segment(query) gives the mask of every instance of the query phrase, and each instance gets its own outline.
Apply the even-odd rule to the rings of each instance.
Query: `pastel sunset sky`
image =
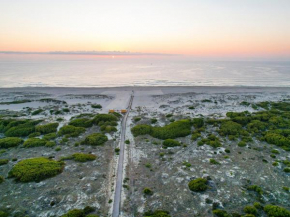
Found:
[[[0,0],[0,51],[19,51],[36,52],[59,51],[123,51],[153,53],[178,54],[200,56],[251,56],[290,57],[290,0],[160,0],[51,0]]]

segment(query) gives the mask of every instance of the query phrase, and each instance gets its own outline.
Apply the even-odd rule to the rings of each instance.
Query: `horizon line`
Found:
[[[179,56],[182,54],[178,54],[158,53],[144,53],[140,52],[120,51],[49,51],[45,52],[27,51],[0,51],[0,54],[37,54],[56,55],[93,55],[112,56],[157,56]]]

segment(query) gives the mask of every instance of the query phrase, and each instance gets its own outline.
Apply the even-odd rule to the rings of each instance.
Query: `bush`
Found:
[[[7,164],[8,164],[9,160],[7,159],[0,159],[0,166]]]
[[[200,136],[201,138],[201,134],[197,132],[196,132],[192,134],[191,139],[191,140],[196,141]]]
[[[219,130],[220,135],[238,135],[242,134],[243,130],[241,125],[235,122],[231,121],[226,121],[228,122],[224,122],[221,124],[220,131]]]
[[[244,212],[248,214],[251,214],[256,215],[258,211],[257,210],[254,206],[245,206],[244,208]]]
[[[134,137],[141,135],[146,135],[146,134],[150,135],[155,138],[162,139],[174,139],[180,137],[184,137],[191,134],[191,124],[190,120],[180,120],[175,122],[174,122],[167,125],[163,127],[154,127],[147,125],[138,125],[132,128],[131,130]]]
[[[55,176],[59,174],[63,171],[64,165],[64,163],[41,157],[39,158],[34,158],[23,160],[17,163],[12,169],[9,173],[9,177],[13,177],[18,181],[23,182],[27,182],[36,181],[36,182]]]
[[[163,146],[166,147],[171,147],[180,146],[180,143],[177,141],[173,139],[165,139],[167,140],[163,141]]]
[[[202,118],[193,118],[192,121],[194,127],[196,128],[200,128],[204,126],[204,119]]]
[[[219,165],[220,163],[214,159],[210,159],[209,163],[210,161],[210,163],[215,165]]]
[[[144,213],[144,217],[172,217],[170,216],[168,211],[160,210],[155,210],[157,211],[152,212],[154,211],[149,211]]]
[[[52,141],[47,141],[49,142],[46,142],[45,146],[48,147],[52,147],[56,146],[56,143]]]
[[[242,141],[241,140],[238,144],[239,147],[245,147],[246,146],[246,142]]]
[[[207,179],[201,178],[196,178],[198,179],[191,180],[188,184],[189,189],[192,191],[197,192],[201,192],[207,190],[208,186],[207,183]]]
[[[34,132],[35,132],[35,126],[33,124],[27,123],[26,124],[22,124],[14,127],[9,128],[5,133],[5,136],[10,137],[25,137]]]
[[[8,148],[15,147],[23,143],[23,140],[21,138],[13,137],[8,137],[0,139],[0,148]]]
[[[118,119],[115,115],[111,114],[99,114],[95,116],[92,121],[93,123],[99,125],[100,122],[105,122],[118,121]]]
[[[9,214],[3,211],[0,211],[0,217],[9,217]]]
[[[99,104],[92,104],[91,106],[92,108],[101,109],[103,107]]]
[[[41,146],[45,146],[47,142],[47,141],[42,139],[36,138],[30,138],[26,140],[23,145],[26,148],[37,147]]]
[[[34,111],[31,113],[32,116],[37,115],[43,112],[45,110],[41,109],[38,109]]]
[[[57,137],[56,133],[50,133],[43,136],[44,141],[45,140],[52,140],[56,138]]]
[[[153,124],[157,123],[157,119],[153,118],[152,120],[151,118],[151,124]]]
[[[253,206],[257,209],[262,209],[264,207],[258,202],[254,202]]]
[[[130,144],[130,140],[125,140],[125,144]]]
[[[66,126],[61,127],[58,133],[60,135],[64,135],[72,137],[78,137],[78,136],[86,131],[86,129],[82,127],[75,127],[70,125],[66,125]]]
[[[32,138],[37,137],[41,135],[41,133],[37,132],[35,132],[30,134],[29,133],[28,138]]]
[[[76,153],[72,155],[72,157],[75,161],[82,162],[92,161],[96,159],[96,156],[92,154],[78,153]]]
[[[87,128],[92,127],[93,123],[90,119],[86,118],[78,118],[80,119],[75,119],[69,122],[69,126],[70,125],[77,127],[82,127]]]
[[[152,190],[148,188],[144,188],[143,193],[146,195],[153,195],[153,191]]]
[[[107,143],[108,139],[106,135],[99,133],[94,133],[90,135],[85,138],[85,140],[81,143],[83,144],[87,144],[92,146],[96,146],[103,145],[106,141]]]
[[[290,147],[290,140],[286,137],[282,135],[277,133],[278,132],[267,132],[264,138],[266,142],[269,142],[267,143],[272,144],[283,147],[284,146],[286,147]]]
[[[284,168],[284,170],[283,171],[287,173],[290,173],[290,168]]]
[[[290,211],[289,211],[286,209],[282,207],[274,205],[266,205],[264,208],[265,213],[269,216],[272,217],[290,217]]]
[[[65,214],[60,217],[85,217],[86,215],[84,211],[79,209],[73,209],[69,211]]]
[[[95,208],[90,206],[87,206],[82,210],[86,213],[84,214],[88,214],[94,212],[96,209]]]
[[[261,195],[263,194],[263,192],[262,188],[256,185],[250,185],[252,186],[248,186],[247,189],[247,190],[252,191],[254,191]]]
[[[213,209],[213,214],[218,217],[230,217],[230,215],[224,210],[219,209],[215,209],[214,211]]]
[[[0,184],[2,184],[5,180],[3,176],[0,176]],[[1,211],[0,213],[1,214]],[[1,217],[1,215],[0,216]]]
[[[48,123],[50,124],[42,125],[38,125],[35,127],[35,131],[38,132],[40,132],[42,134],[54,133],[56,132],[59,125],[58,123]]]

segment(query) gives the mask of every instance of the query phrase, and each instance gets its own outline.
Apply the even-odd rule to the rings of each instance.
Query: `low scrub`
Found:
[[[0,166],[7,164],[8,164],[9,160],[7,159],[0,159]]]
[[[30,182],[34,181],[36,182],[55,176],[59,174],[63,171],[64,166],[63,162],[56,161],[49,159],[41,157],[39,158],[34,158],[23,160],[17,163],[12,169],[9,173],[9,178],[15,178],[16,181],[25,182]]]
[[[92,154],[78,153],[76,153],[72,155],[73,160],[80,162],[83,162],[92,161],[96,159],[96,156]]]
[[[80,119],[75,119],[69,122],[69,126],[70,125],[77,127],[82,127],[87,128],[92,127],[93,123],[91,119],[85,118],[78,118]]]
[[[108,139],[106,135],[99,133],[94,133],[86,137],[84,141],[83,140],[82,144],[85,144],[93,146],[97,146],[102,145],[106,142],[108,141]]]
[[[23,143],[23,140],[21,138],[15,137],[8,137],[0,139],[0,148],[8,148],[15,147]]]
[[[41,146],[45,146],[47,142],[47,141],[42,139],[36,138],[30,138],[26,140],[23,145],[26,148],[37,147]]]
[[[163,146],[166,147],[171,147],[180,146],[180,142],[177,141],[173,139],[165,139],[167,140],[163,141]]]
[[[188,184],[188,186],[191,191],[198,192],[203,192],[203,191],[207,190],[208,187],[207,182],[208,182],[207,179],[203,178],[196,178],[198,179],[191,180]]]
[[[58,133],[58,134],[62,136],[65,135],[69,137],[78,137],[78,136],[86,131],[86,129],[82,127],[76,127],[71,125],[67,125],[60,128],[60,129]]]
[[[138,125],[132,128],[131,130],[134,136],[135,137],[141,135],[150,135],[155,138],[162,139],[174,139],[180,137],[184,137],[190,135],[191,131],[191,121],[189,120],[180,120],[169,124],[163,127],[153,127],[149,125]]]
[[[290,211],[282,207],[274,205],[266,205],[264,208],[265,213],[269,216],[274,217],[290,217]]]
[[[38,125],[35,127],[35,131],[40,133],[42,134],[46,134],[53,133],[57,132],[57,129],[59,125],[58,123],[48,123],[50,124],[42,125]]]
[[[155,211],[149,211],[144,213],[144,217],[172,217],[170,216],[168,211],[161,210],[157,210]]]

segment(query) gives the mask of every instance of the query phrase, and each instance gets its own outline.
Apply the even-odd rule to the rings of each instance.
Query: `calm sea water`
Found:
[[[171,57],[165,58],[123,58],[117,57],[113,58],[89,57],[70,57],[30,56],[20,55],[16,56],[2,55],[0,58],[0,87],[50,86],[71,87],[104,87],[127,86],[261,86],[290,87],[290,62],[260,62],[242,61],[238,62],[208,61],[198,61],[182,58],[175,58]]]

